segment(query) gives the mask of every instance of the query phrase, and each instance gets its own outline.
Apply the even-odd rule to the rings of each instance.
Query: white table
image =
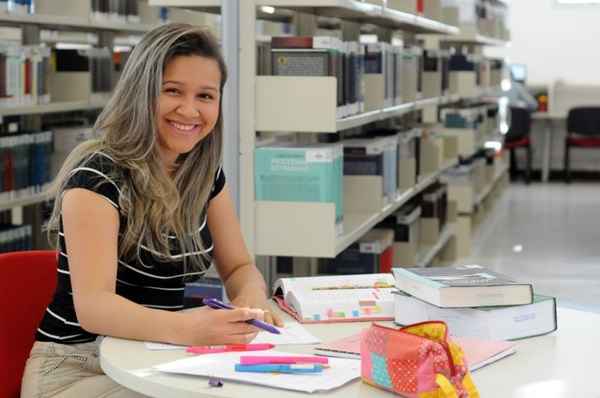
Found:
[[[559,331],[549,335],[519,341],[516,354],[473,373],[474,380],[483,398],[580,398],[600,398],[600,383],[598,374],[600,353],[600,315],[586,312],[561,308],[558,313]],[[308,397],[308,394],[225,381],[222,388],[209,387],[206,378],[201,377],[156,373],[141,375],[132,371],[181,358],[187,355],[180,351],[148,351],[143,343],[113,338],[105,338],[100,347],[101,365],[106,374],[119,383],[131,389],[152,397],[167,397],[171,398],[188,397],[200,398],[215,397],[250,397],[271,398]],[[390,393],[368,386],[358,380],[338,389],[318,395],[332,398],[375,397],[393,397]],[[306,325],[310,332],[326,341],[353,334],[366,327],[367,323]],[[312,346],[283,346],[282,350],[310,354]]]
[[[539,120],[544,122],[544,138],[542,162],[542,182],[548,182],[549,178],[552,141],[552,134],[555,122],[557,121],[566,119],[566,114],[562,114],[545,112],[535,112],[532,116],[532,120]]]

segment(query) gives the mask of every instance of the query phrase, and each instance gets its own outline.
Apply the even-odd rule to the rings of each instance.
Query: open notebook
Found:
[[[362,275],[350,275],[284,278],[277,280],[274,285],[275,299],[281,308],[302,323],[359,321],[392,320],[394,315],[394,299],[392,292],[395,288],[395,282],[392,274],[366,274]]]
[[[461,346],[465,354],[470,371],[473,371],[515,353],[515,343],[511,342],[486,340],[475,338],[452,337],[452,340]],[[356,359],[360,359],[360,333],[320,345],[315,348],[315,354],[325,356]]]

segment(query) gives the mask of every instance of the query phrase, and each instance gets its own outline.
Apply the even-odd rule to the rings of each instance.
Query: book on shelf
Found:
[[[110,21],[120,23],[140,23],[138,0],[91,0],[90,18],[99,22]]]
[[[421,80],[420,65],[422,57],[422,50],[418,47],[411,47],[402,50],[402,72],[401,76],[402,84],[402,98],[404,102],[413,102],[420,98],[421,88]]]
[[[421,205],[419,201],[415,200],[411,200],[394,213],[383,220],[378,225],[379,228],[391,228],[394,232],[393,255],[393,264],[397,265],[402,264],[416,265],[419,250]]]
[[[515,343],[498,340],[474,338],[472,337],[456,337],[454,335],[450,338],[462,348],[470,371],[474,371],[515,353]],[[354,359],[360,359],[360,347],[361,333],[359,333],[326,343],[322,343],[315,347],[314,351],[316,355]]]
[[[0,200],[8,200],[25,197],[41,192],[50,181],[50,158],[52,151],[52,141],[53,135],[51,131],[44,132],[20,133],[0,136],[0,176],[1,180],[0,189]]]
[[[404,86],[403,73],[404,65],[403,48],[398,46],[392,46],[393,62],[393,105],[401,105],[403,102],[403,84]]]
[[[48,103],[49,99],[47,80],[49,65],[50,48],[43,46],[23,46],[17,42],[0,40],[0,107],[14,107]]]
[[[439,307],[454,308],[515,305],[529,304],[533,303],[533,288],[530,283],[516,282],[509,277],[477,265],[463,265],[465,266],[424,268],[393,268],[396,285],[399,290]]]
[[[112,91],[113,85],[111,75],[113,67],[113,58],[112,53],[106,46],[101,48],[92,48],[85,51],[86,54],[90,61],[90,71],[92,79],[91,88],[92,93],[108,93]]]
[[[422,72],[423,76],[423,98],[429,98],[440,97],[442,93],[443,80],[442,75],[442,57],[440,51],[430,50],[425,50],[423,53],[423,68]]]
[[[448,215],[448,207],[447,209],[448,200],[447,185],[439,182],[436,182],[423,191],[421,198],[421,219],[435,219],[438,223],[438,233],[441,232],[447,221]]]
[[[32,226],[27,224],[23,225],[4,224],[0,224],[0,252],[8,252],[30,250],[32,249]]]
[[[394,288],[394,279],[391,274],[365,274],[361,275],[345,275],[287,278],[277,280],[274,285],[274,297],[281,308],[302,323],[387,320],[393,319],[393,297],[391,292]]]
[[[383,179],[383,194],[388,202],[394,201],[397,191],[397,137],[375,137],[373,138],[353,138],[342,141],[344,153],[344,176],[369,175],[381,176]]]
[[[532,304],[510,306],[463,308],[452,309],[448,308],[440,308],[399,291],[394,291],[395,311],[395,324],[406,325],[432,320],[440,320],[446,322],[451,330],[452,334],[463,337],[475,337],[496,340],[514,340],[551,333],[557,329],[556,298],[536,294]]]
[[[52,67],[48,78],[49,88],[53,101],[84,101],[89,100],[91,92],[91,81],[90,60],[86,53],[80,50],[70,49],[52,49]]]
[[[268,146],[259,147],[255,149],[255,193],[257,201],[309,202],[326,203],[331,203],[335,205],[335,218],[331,220],[336,226],[338,235],[343,232],[343,152],[342,145],[338,143],[328,144],[321,144],[299,145],[293,144],[276,144]]]
[[[337,118],[347,116],[347,109],[345,105],[343,72],[344,66],[344,51],[341,41],[337,38],[325,36],[285,36],[281,37],[273,37],[271,42],[272,60],[272,73],[277,76],[331,76],[336,78],[337,84]]]
[[[373,229],[368,232],[356,242],[337,255],[334,259],[324,259],[320,268],[320,274],[326,274],[345,275],[360,274],[383,273],[390,272],[393,264],[393,251],[394,231],[390,229],[378,229]]]

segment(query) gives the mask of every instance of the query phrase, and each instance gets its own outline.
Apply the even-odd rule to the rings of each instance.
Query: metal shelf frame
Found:
[[[91,19],[54,15],[28,14],[17,14],[4,12],[0,12],[0,22],[12,24],[31,24],[43,27],[57,28],[57,27],[82,29],[87,30],[103,30],[127,32],[145,32],[151,29],[152,25],[129,23],[124,23],[108,21],[104,22]]]

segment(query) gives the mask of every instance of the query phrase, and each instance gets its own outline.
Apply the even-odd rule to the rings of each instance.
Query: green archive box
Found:
[[[322,203],[333,203],[335,207],[335,224],[341,227],[343,218],[343,146],[339,144],[316,144],[306,145],[282,144],[255,148],[255,192],[257,201],[313,202]],[[342,228],[337,228],[339,232]]]

